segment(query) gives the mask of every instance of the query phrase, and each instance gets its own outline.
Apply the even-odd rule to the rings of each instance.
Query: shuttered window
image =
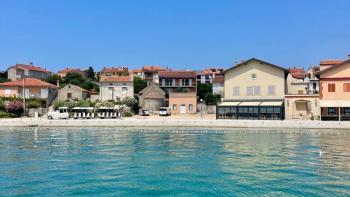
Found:
[[[350,92],[350,83],[344,83],[343,86],[343,91],[346,92]]]
[[[335,84],[328,84],[328,92],[335,92]]]

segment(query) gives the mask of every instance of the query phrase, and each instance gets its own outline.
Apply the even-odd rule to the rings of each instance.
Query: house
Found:
[[[317,67],[311,67],[307,72],[302,68],[290,68],[289,73],[287,77],[287,92],[285,96],[285,119],[319,119],[320,115],[319,87],[319,80],[315,73],[319,70]]]
[[[126,97],[133,97],[134,93],[133,83],[133,79],[132,76],[101,76],[100,81],[100,100],[103,101],[109,100],[120,101]]]
[[[31,62],[29,65],[23,64],[17,64],[13,66],[10,67],[7,71],[8,75],[8,79],[12,80],[10,81],[15,81],[20,79],[27,78],[45,79],[50,75],[51,75],[51,72],[43,68],[37,66],[33,66]]]
[[[84,77],[88,76],[87,75],[87,72],[85,71],[80,70],[82,69],[76,68],[70,68],[66,67],[68,68],[63,69],[59,71],[58,70],[58,75],[62,78],[64,78],[67,74],[68,73],[78,73],[82,75]]]
[[[70,99],[76,99],[81,100],[88,99],[90,96],[90,92],[78,86],[70,84],[69,84],[64,87],[58,90],[58,100],[63,101]]]
[[[350,120],[350,59],[341,62],[337,61],[326,61],[329,62],[333,62],[333,65],[328,64],[327,66],[323,66],[325,61],[321,61],[320,66],[320,72],[318,73],[320,80],[320,96],[321,118],[323,120],[339,120],[337,121],[346,120]]]
[[[165,95],[166,93],[154,83],[153,82],[149,82],[147,87],[146,87],[142,90],[139,93],[139,106],[144,109],[149,109],[147,110],[155,111],[159,110],[160,107],[164,107],[165,105]]]
[[[142,78],[142,69],[132,69],[130,72],[130,73],[133,77],[137,77]]]
[[[284,117],[284,96],[286,92],[286,79],[288,70],[279,66],[254,58],[246,60],[224,71],[224,101],[217,106],[217,119],[267,119],[282,120]]]
[[[224,95],[224,76],[217,76],[213,79],[212,86],[212,92],[213,94],[217,94],[221,95],[222,98]]]
[[[128,67],[105,67],[100,71],[99,75],[100,77],[105,76],[128,76],[129,74]]]
[[[158,84],[159,84],[159,72],[162,71],[167,71],[171,70],[167,68],[163,68],[159,66],[143,66],[141,72],[141,78],[144,80]]]
[[[192,71],[159,71],[159,80],[160,84],[159,85],[166,93],[166,105],[170,107],[173,114],[180,113],[196,113],[197,100],[196,77],[196,72]]]
[[[5,97],[18,97],[23,98],[24,95],[25,97],[26,98],[39,98],[47,100],[47,105],[50,105],[51,103],[55,98],[57,94],[58,87],[35,78],[24,78],[26,79],[22,79],[14,81],[8,82],[0,83],[0,96]]]
[[[224,69],[222,68],[208,68],[201,71],[197,71],[197,82],[198,84],[213,83],[213,80],[218,76],[222,76],[223,78],[223,73]]]

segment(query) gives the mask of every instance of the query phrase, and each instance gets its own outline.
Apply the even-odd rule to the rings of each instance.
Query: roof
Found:
[[[100,81],[101,82],[128,82],[132,81],[132,77],[130,76],[101,76]]]
[[[113,72],[111,73],[116,72],[121,72],[128,71],[128,68],[126,67],[120,66],[118,67],[105,67],[100,71],[103,72]]]
[[[320,66],[330,66],[339,64],[343,62],[343,60],[323,60],[321,61],[320,62]]]
[[[214,80],[213,78],[213,83],[223,83],[224,81],[224,76],[215,76]]]
[[[132,73],[141,73],[142,71],[142,69],[133,69],[129,72]]]
[[[165,97],[165,92],[155,84],[153,83],[152,83],[139,92],[140,97],[150,99],[164,99]]]
[[[76,85],[70,84],[68,84],[62,88],[59,89],[61,90],[68,87],[69,86],[70,86],[79,90],[83,92],[89,92],[89,91],[82,88]]]
[[[76,68],[66,68],[57,72],[60,73],[64,73],[75,72],[79,73],[84,72],[80,69]]]
[[[194,71],[160,71],[159,74],[159,78],[196,78],[196,72]]]
[[[245,65],[252,61],[256,61],[262,63],[262,64],[266,64],[276,68],[285,71],[283,72],[288,72],[288,70],[282,67],[266,62],[265,61],[254,58],[252,58],[250,59],[237,64],[234,66],[228,69],[224,70],[224,74],[225,73],[230,70],[234,69],[240,66]]]
[[[21,69],[34,71],[43,72],[49,73],[51,71],[47,71],[49,70],[36,66],[23,64],[15,64],[17,65],[13,66],[13,68],[17,68]]]
[[[35,78],[26,78],[24,82],[26,87],[45,87],[58,88],[58,87],[54,85],[40,80]],[[0,83],[0,86],[15,87],[19,86],[23,86],[23,79],[18,80],[9,82]]]
[[[350,59],[346,60],[340,63],[325,69],[318,72],[317,73],[318,75],[333,69],[337,67],[345,64],[350,62]]]
[[[142,71],[151,72],[153,72],[166,71],[170,69],[166,68],[161,68],[161,66],[143,66]]]
[[[306,75],[306,74],[303,68],[291,68],[290,67],[289,72],[293,78],[300,79],[304,79]]]

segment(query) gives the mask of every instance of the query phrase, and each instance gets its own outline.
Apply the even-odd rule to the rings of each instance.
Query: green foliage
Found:
[[[14,114],[2,111],[0,111],[0,118],[13,118],[17,116]]]
[[[111,101],[101,101],[103,102],[100,101],[98,102],[96,102],[95,107],[95,108],[106,107],[114,107],[115,105],[115,103]]]
[[[91,101],[89,100],[79,100],[77,104],[77,107],[92,107],[93,106]]]
[[[212,94],[212,84],[208,83],[204,84],[197,84],[197,95],[199,99],[204,99],[205,101],[205,95],[209,93]]]
[[[0,83],[7,82],[11,81],[7,78],[7,72],[0,72]]]
[[[67,84],[71,84],[76,85],[82,88],[87,90],[91,90],[93,89],[97,92],[99,92],[99,85],[91,79],[87,78],[84,78],[80,73],[76,73],[72,72],[74,73],[67,73],[66,77],[64,79],[64,83]]]
[[[12,80],[5,78],[0,78],[0,83],[8,82]]]
[[[188,93],[189,91],[189,89],[188,88],[178,87],[179,88],[175,88],[174,91],[174,92],[179,93]]]
[[[0,98],[0,111],[5,110],[5,100],[2,98]]]
[[[125,111],[126,112],[122,112],[122,116],[125,117],[132,117],[132,113]]]
[[[217,94],[208,93],[206,94],[204,99],[206,104],[211,105],[215,105],[219,102],[221,101],[221,95]]]
[[[136,114],[137,112],[138,114],[139,109],[138,102],[135,98],[131,97],[126,97],[122,100],[122,104],[127,106],[130,107],[131,111]]]
[[[9,101],[5,106],[5,110],[10,113],[12,113],[18,115],[19,115],[23,113],[23,103],[21,101],[17,100],[12,100],[14,101]]]
[[[94,69],[90,66],[87,71],[87,78],[89,78],[89,79],[94,81],[95,79],[96,81]]]
[[[56,99],[53,103],[53,106],[56,111],[59,107],[61,107],[65,106],[65,102],[57,100]]]
[[[42,107],[41,103],[37,101],[30,101],[26,103],[26,107],[29,108],[38,108]]]
[[[59,82],[61,87],[63,87],[64,83],[63,85],[63,80],[59,75],[55,74],[54,74],[50,76],[48,76],[45,80],[46,82],[54,85],[57,85],[57,82]]]
[[[139,77],[136,77],[136,75],[133,79],[134,89],[134,93],[137,94],[146,87],[147,87],[147,82]]]

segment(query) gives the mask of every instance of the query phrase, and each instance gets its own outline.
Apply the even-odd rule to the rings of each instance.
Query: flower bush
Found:
[[[11,101],[10,101],[6,104],[5,109],[7,112],[12,113],[17,115],[21,115],[19,114],[23,113],[23,106],[22,102],[15,100]]]

